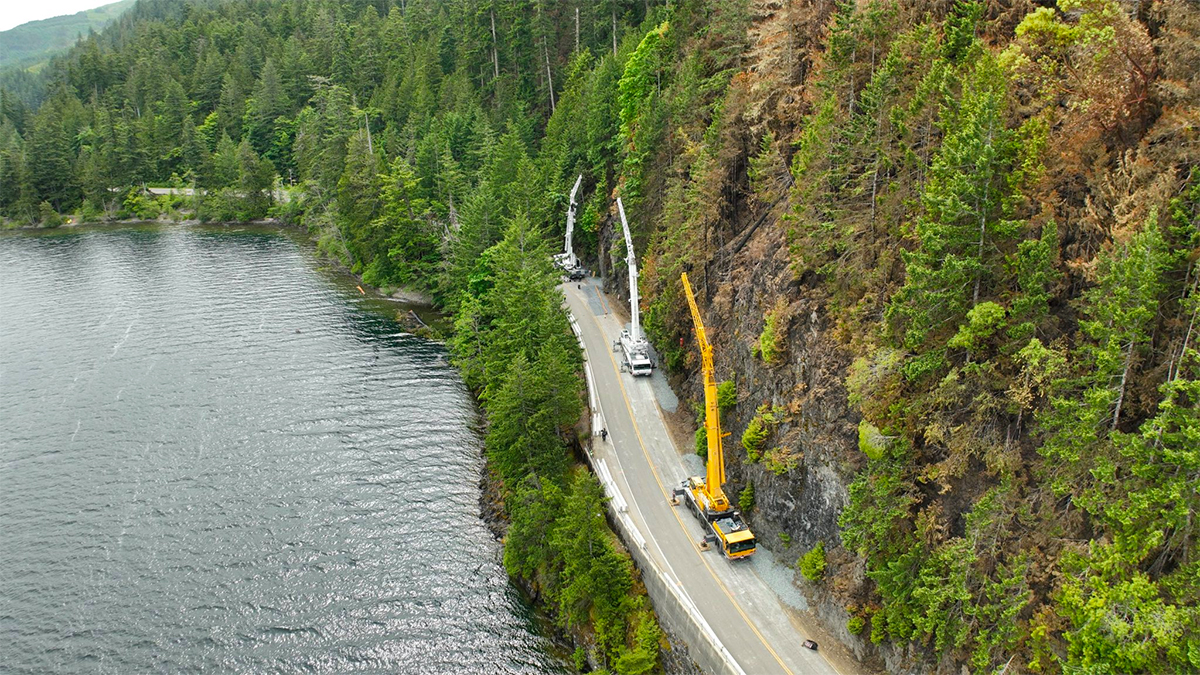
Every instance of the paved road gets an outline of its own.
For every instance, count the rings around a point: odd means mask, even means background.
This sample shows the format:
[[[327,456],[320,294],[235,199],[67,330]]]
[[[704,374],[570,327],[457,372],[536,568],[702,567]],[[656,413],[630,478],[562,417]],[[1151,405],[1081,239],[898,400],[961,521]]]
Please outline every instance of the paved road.
[[[698,550],[703,534],[700,524],[684,506],[672,507],[669,502],[670,489],[698,470],[688,470],[670,438],[649,380],[618,371],[619,355],[611,351],[622,327],[594,279],[589,278],[583,284],[569,283],[563,285],[569,309],[579,325],[596,386],[601,414],[609,434],[607,443],[595,438],[595,455],[605,461],[628,505],[629,514],[647,543],[647,553],[683,589],[744,672],[750,675],[840,675],[822,655],[799,646],[805,637],[797,629],[773,587],[763,577],[772,568],[763,549],[749,561],[728,562],[718,552]]]
[[[197,191],[191,188],[153,187],[146,187],[147,192],[154,195],[166,195],[193,196]],[[272,195],[277,202],[284,203],[290,202],[291,198],[291,194],[288,190],[280,188],[272,191]],[[115,192],[118,188],[111,188]]]

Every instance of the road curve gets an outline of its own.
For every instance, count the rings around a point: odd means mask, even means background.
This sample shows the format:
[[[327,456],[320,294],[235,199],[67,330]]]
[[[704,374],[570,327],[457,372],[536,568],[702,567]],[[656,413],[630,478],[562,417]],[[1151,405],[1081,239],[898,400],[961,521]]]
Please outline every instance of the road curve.
[[[618,355],[611,349],[623,326],[593,277],[582,282],[563,284],[568,309],[576,319],[594,380],[602,424],[608,431],[607,442],[594,437],[593,451],[597,459],[603,459],[628,507],[628,514],[646,541],[646,552],[657,565],[681,587],[742,670],[749,675],[852,675],[834,667],[822,654],[801,647],[804,638],[778,596],[748,561],[727,562],[717,551],[700,551],[699,544],[704,535],[699,523],[684,506],[672,507],[669,502],[670,490],[689,474],[670,437],[648,380],[620,372]]]

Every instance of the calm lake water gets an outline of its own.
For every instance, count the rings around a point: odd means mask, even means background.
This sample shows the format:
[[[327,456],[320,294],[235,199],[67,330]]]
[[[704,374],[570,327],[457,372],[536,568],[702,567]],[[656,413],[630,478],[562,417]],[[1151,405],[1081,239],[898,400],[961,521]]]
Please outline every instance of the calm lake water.
[[[286,234],[267,229],[149,226],[0,236],[0,670],[10,673],[278,672],[557,673],[567,672],[499,562],[499,548],[479,516],[480,441],[470,397],[440,347],[405,334],[393,320],[395,305],[362,297],[351,282],[323,272],[307,248]]]

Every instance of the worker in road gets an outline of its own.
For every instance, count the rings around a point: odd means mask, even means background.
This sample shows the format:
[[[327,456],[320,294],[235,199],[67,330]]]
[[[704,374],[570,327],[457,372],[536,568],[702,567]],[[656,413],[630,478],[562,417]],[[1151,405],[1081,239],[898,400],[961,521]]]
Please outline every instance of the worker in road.
[[[602,438],[602,442],[607,440],[608,433],[605,427],[600,430],[600,434]]]

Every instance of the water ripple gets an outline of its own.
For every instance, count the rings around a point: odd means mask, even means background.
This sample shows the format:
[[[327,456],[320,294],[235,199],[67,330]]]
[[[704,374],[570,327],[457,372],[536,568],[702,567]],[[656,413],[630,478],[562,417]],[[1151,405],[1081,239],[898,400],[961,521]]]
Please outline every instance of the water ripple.
[[[502,571],[498,547],[478,517],[480,450],[472,404],[440,348],[404,333],[345,281],[320,273],[303,247],[276,232],[243,228],[134,227],[128,229],[0,237],[0,495],[0,660],[7,672],[298,672],[523,673],[566,672]]]

